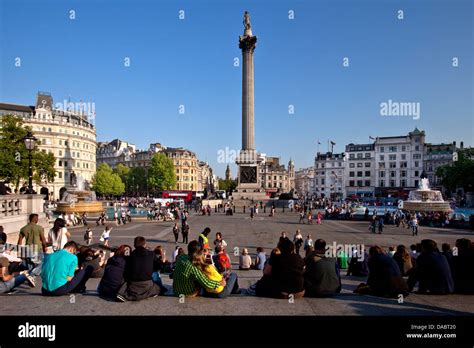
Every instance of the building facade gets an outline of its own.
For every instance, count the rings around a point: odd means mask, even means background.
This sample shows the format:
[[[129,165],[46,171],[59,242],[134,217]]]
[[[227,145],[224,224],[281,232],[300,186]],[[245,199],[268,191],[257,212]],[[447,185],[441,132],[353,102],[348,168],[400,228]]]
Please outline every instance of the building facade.
[[[309,167],[307,168],[303,168],[295,171],[295,188],[296,192],[301,196],[299,197],[304,197],[309,199],[315,196],[316,193],[315,188],[314,171],[315,173],[314,167]]]
[[[31,127],[33,134],[38,140],[39,149],[46,153],[52,153],[56,160],[54,168],[57,173],[54,182],[42,182],[38,185],[34,182],[34,188],[36,192],[48,195],[50,199],[58,199],[60,189],[64,187],[71,187],[71,177],[75,174],[77,178],[82,178],[86,185],[90,183],[96,170],[96,128],[90,121],[90,116],[80,112],[63,110],[56,108],[53,103],[53,98],[49,93],[38,92],[35,106],[30,106],[0,103],[0,117],[10,114],[21,117],[25,125]]]
[[[457,151],[456,142],[454,142],[450,144],[436,144],[426,143],[424,151],[424,170],[429,180],[431,187],[442,189],[440,178],[436,176],[436,172],[439,167],[446,165],[453,165],[453,153]],[[461,142],[461,149],[463,149],[463,142]]]
[[[136,150],[136,146],[125,141],[119,139],[115,139],[109,142],[98,142],[97,145],[96,160],[97,158],[97,165],[104,163],[113,169],[117,166],[119,159],[122,155],[126,158],[131,156]]]
[[[328,152],[324,154],[318,152],[315,158],[314,175],[314,180],[315,192],[318,198],[342,199],[344,195],[345,184],[344,180],[345,162],[345,153],[334,153]]]
[[[345,197],[357,199],[362,198],[373,198],[375,194],[375,148],[374,144],[351,144],[346,145],[345,154],[346,159],[345,164],[344,180],[345,184]]]
[[[377,137],[375,141],[375,162],[376,184],[375,195],[381,197],[403,197],[407,195],[409,191],[418,187],[421,174],[423,170],[423,160],[425,148],[425,132],[416,129],[405,136]]]
[[[117,164],[120,163],[130,168],[141,167],[147,172],[151,164],[152,157],[156,153],[161,152],[173,161],[176,173],[177,183],[175,189],[179,190],[202,191],[206,188],[212,192],[217,186],[216,181],[217,179],[208,163],[199,161],[195,153],[187,149],[181,147],[177,148],[168,147],[164,146],[159,143],[155,143],[150,145],[149,149],[144,151],[139,150],[132,153],[125,152],[120,155],[117,160]]]
[[[263,154],[259,154],[258,167],[258,171],[260,175],[260,179],[261,187],[268,193],[280,193],[289,192],[295,188],[295,174],[294,163],[291,159],[288,163],[288,168],[280,164],[280,159],[277,157],[270,157]]]

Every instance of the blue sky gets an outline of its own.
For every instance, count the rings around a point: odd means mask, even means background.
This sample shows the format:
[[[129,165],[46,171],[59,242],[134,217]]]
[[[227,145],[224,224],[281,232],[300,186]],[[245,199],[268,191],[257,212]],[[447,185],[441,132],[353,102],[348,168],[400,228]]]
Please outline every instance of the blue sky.
[[[428,142],[464,141],[466,145],[474,145],[473,68],[473,6],[471,0],[449,0],[267,1],[94,0],[66,1],[0,0],[0,101],[33,105],[37,91],[50,91],[56,103],[63,100],[95,102],[97,139],[103,141],[118,138],[129,141],[144,149],[152,142],[189,148],[214,167],[219,176],[224,174],[226,164],[217,163],[218,149],[241,149],[241,67],[234,67],[234,57],[241,57],[237,38],[243,33],[242,18],[244,10],[250,11],[254,35],[258,36],[255,58],[255,129],[257,151],[277,156],[285,163],[292,157],[297,168],[311,166],[320,139],[319,151],[326,151],[328,138],[336,142],[335,151],[342,151],[349,142],[369,142],[369,137],[405,134],[417,127],[426,131]],[[408,117],[381,117],[380,103],[390,100],[402,102],[420,102],[421,112],[419,121]],[[397,10],[404,10],[404,20],[397,19]],[[458,57],[459,67],[452,67],[452,57]],[[21,67],[15,67],[15,57],[21,57]],[[124,57],[130,57],[130,67],[124,67]],[[343,67],[343,57],[349,57],[349,67]],[[295,114],[288,114],[288,105],[294,105]],[[185,20],[179,20],[179,10],[184,10]],[[179,105],[185,105],[185,114],[179,114]],[[294,10],[294,20],[287,18],[290,10]],[[69,20],[70,10],[74,10],[76,18]]]

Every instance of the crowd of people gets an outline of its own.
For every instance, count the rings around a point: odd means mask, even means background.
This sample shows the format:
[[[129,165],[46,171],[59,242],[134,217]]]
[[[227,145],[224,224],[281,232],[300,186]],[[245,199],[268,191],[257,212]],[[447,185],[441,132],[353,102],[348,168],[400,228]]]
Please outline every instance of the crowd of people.
[[[366,280],[357,286],[354,293],[388,297],[406,296],[416,288],[420,294],[474,294],[474,244],[467,238],[458,239],[454,248],[447,244],[443,244],[440,251],[435,241],[426,239],[409,247],[402,245],[386,249],[375,245],[358,255],[353,249],[349,254],[343,251],[330,255],[324,239],[313,240],[311,234],[304,238],[299,229],[291,240],[284,231],[268,257],[262,247],[257,247],[254,259],[247,248],[243,248],[239,256],[238,267],[239,271],[262,270],[262,277],[247,289],[240,288],[237,273],[233,270],[230,255],[226,252],[228,245],[221,232],[216,232],[214,242],[210,242],[211,228],[207,227],[199,235],[197,239],[189,242],[183,237],[186,249],[177,245],[169,261],[163,246],[157,246],[152,250],[143,236],[135,237],[133,247],[125,244],[113,249],[108,244],[111,228],[107,225],[101,237],[104,248],[91,246],[92,235],[86,230],[84,246],[71,240],[65,221],[60,218],[56,219],[53,226],[45,236],[43,229],[38,223],[38,215],[32,213],[29,224],[21,229],[17,245],[25,244],[24,248],[31,247],[40,257],[34,257],[30,254],[24,257],[13,252],[15,248],[6,242],[6,235],[1,227],[0,278],[0,293],[10,292],[25,282],[34,287],[36,277],[40,275],[42,282],[42,294],[46,296],[59,296],[72,293],[84,293],[89,278],[100,278],[97,292],[101,297],[118,301],[136,301],[171,293],[175,296],[203,296],[213,298],[224,298],[232,294],[242,294],[276,298],[325,297],[340,293],[342,288],[341,273],[345,269],[347,275]],[[166,273],[172,280],[172,290],[163,285],[162,277]],[[184,210],[181,216],[182,226],[189,228]],[[176,245],[179,227],[177,223],[173,227]],[[106,250],[110,250],[110,255],[106,258]]]

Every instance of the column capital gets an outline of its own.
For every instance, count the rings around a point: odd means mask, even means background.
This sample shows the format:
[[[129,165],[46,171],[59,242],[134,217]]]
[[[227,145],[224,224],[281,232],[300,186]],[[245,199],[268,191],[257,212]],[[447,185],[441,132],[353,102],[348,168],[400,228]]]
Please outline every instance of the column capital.
[[[250,36],[244,35],[246,36],[239,36],[239,48],[243,50],[243,51],[248,50],[254,51],[252,50],[254,50],[256,46],[257,38],[256,36]]]

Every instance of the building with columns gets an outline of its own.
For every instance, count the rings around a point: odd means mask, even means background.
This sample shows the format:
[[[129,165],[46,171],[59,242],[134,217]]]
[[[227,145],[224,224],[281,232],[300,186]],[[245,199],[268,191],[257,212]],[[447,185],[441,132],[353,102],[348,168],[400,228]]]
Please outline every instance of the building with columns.
[[[44,92],[38,92],[36,100],[36,105],[32,106],[6,103],[0,103],[0,117],[10,114],[21,117],[25,125],[31,127],[33,134],[38,140],[39,149],[44,152],[53,154],[56,159],[55,166],[56,176],[54,182],[43,182],[39,185],[34,182],[34,188],[36,192],[48,195],[50,199],[58,199],[60,188],[71,186],[71,174],[74,173],[78,177],[83,177],[85,184],[90,183],[96,170],[96,128],[91,122],[91,115],[78,110],[72,111],[56,108],[51,94]]]

